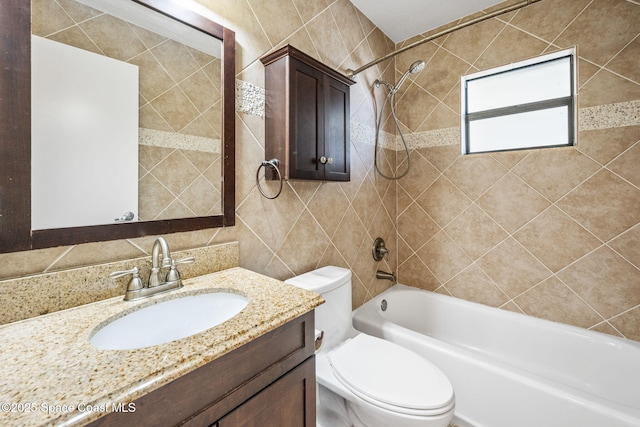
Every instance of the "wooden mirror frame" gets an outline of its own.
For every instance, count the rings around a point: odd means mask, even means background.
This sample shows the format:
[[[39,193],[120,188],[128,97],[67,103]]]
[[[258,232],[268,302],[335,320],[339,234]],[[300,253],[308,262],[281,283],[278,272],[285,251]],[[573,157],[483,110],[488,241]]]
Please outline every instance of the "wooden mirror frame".
[[[235,224],[235,36],[234,32],[170,0],[132,0],[215,38],[223,42],[222,84],[223,88],[222,125],[222,214],[220,215],[127,223],[39,230],[31,230],[31,0],[3,0],[2,11],[0,15],[0,236],[0,253],[5,253],[100,241],[105,241],[229,226]]]

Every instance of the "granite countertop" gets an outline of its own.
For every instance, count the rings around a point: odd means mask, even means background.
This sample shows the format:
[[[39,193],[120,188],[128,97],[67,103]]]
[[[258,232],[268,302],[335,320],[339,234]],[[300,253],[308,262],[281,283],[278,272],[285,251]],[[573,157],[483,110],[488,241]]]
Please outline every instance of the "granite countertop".
[[[320,295],[288,285],[280,281],[240,268],[233,268],[183,281],[184,288],[138,301],[124,302],[121,296],[45,315],[0,326],[0,341],[2,345],[0,356],[0,425],[22,426],[55,425],[82,425],[94,420],[110,411],[113,404],[127,404],[144,395],[315,308],[324,301]],[[232,319],[201,333],[179,340],[146,348],[131,350],[102,350],[94,347],[88,342],[94,330],[105,324],[107,320],[136,308],[190,294],[224,290],[249,297],[248,306]]]

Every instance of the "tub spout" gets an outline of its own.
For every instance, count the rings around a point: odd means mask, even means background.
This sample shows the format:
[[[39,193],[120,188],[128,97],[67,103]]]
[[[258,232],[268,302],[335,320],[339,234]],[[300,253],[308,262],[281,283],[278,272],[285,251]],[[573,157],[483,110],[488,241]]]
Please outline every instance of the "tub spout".
[[[397,282],[396,278],[395,273],[391,273],[380,270],[376,270],[376,277],[377,279],[390,280],[395,285]]]

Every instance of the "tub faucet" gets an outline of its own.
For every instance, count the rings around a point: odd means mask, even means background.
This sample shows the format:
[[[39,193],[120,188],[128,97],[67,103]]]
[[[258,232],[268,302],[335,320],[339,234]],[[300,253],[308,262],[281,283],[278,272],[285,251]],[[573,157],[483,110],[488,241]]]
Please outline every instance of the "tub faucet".
[[[376,277],[377,279],[390,280],[395,285],[397,282],[396,278],[395,273],[391,273],[380,270],[376,270]]]

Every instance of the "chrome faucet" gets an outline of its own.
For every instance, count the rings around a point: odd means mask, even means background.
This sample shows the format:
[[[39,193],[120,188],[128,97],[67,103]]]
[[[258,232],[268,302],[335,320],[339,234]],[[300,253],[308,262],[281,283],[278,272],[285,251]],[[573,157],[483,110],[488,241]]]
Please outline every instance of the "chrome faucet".
[[[163,237],[158,237],[155,241],[152,248],[152,267],[149,278],[148,287],[151,288],[162,285],[165,283],[161,275],[161,268],[170,267],[172,263],[172,261],[168,244]],[[162,249],[162,256],[163,256],[161,265],[159,265],[159,253]]]
[[[391,273],[380,270],[376,270],[376,277],[377,279],[390,280],[394,285],[398,282],[396,278],[395,273]]]
[[[171,258],[170,250],[167,241],[162,237],[158,237],[153,244],[152,253],[152,266],[147,286],[140,277],[138,266],[130,270],[117,271],[110,274],[109,277],[116,278],[128,275],[133,275],[128,285],[124,300],[129,301],[147,297],[183,287],[182,282],[179,272],[176,267],[179,264],[194,262],[195,257],[189,257],[176,261]],[[167,267],[171,268],[163,278],[162,269]],[[162,251],[162,258],[160,262],[160,251]]]

